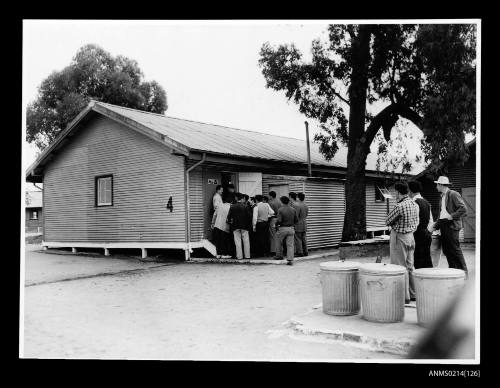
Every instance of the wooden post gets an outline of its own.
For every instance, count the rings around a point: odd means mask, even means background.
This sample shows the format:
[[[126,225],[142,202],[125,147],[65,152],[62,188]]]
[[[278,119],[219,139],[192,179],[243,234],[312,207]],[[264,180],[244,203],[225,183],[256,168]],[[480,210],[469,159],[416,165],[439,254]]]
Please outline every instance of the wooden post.
[[[141,248],[142,256],[143,259],[147,257],[147,249],[145,248]]]
[[[309,132],[308,126],[308,123],[309,122],[305,121],[306,133],[307,152],[308,173],[308,176],[311,177],[312,175],[311,161],[310,154]]]
[[[184,249],[185,253],[185,261],[190,261],[189,249],[188,251],[188,249]]]
[[[48,247],[47,246],[43,246],[42,250],[46,251],[47,249],[48,251]]]
[[[77,253],[77,249],[74,247],[72,247],[72,253]]]
[[[104,248],[104,255],[106,256],[110,256],[109,249],[108,248]]]

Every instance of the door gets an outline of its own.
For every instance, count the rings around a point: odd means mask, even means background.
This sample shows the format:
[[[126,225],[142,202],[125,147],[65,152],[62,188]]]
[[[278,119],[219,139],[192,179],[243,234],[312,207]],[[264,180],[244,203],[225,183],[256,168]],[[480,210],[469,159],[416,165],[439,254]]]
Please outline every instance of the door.
[[[463,222],[464,230],[463,228],[464,238],[465,242],[475,242],[475,227],[476,215],[475,211],[476,207],[476,190],[475,186],[470,188],[462,188],[462,197],[465,203],[467,210],[467,216],[463,218]]]
[[[252,173],[244,172],[239,172],[238,175],[238,188],[241,193],[249,195],[250,197],[254,196],[258,194],[262,194],[262,173],[258,172],[250,172]]]
[[[217,185],[222,184],[222,178],[221,173],[214,170],[204,170],[203,173],[204,196],[203,201],[204,223],[204,230],[203,237],[209,240],[212,240],[211,222],[214,211],[213,206],[213,196],[215,193]]]

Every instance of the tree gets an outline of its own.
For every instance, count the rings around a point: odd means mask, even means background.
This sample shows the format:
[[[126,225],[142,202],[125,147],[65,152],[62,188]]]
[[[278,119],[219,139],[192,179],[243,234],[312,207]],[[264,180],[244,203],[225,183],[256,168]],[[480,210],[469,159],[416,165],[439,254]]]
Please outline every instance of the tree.
[[[312,61],[304,62],[301,54],[293,44],[274,47],[267,43],[262,46],[259,61],[268,88],[285,92],[286,97],[298,104],[301,113],[318,121],[322,131],[314,137],[325,159],[331,160],[341,144],[348,147],[346,182],[345,186],[346,206],[342,241],[357,240],[366,238],[365,166],[371,145],[380,137],[378,152],[385,153],[395,127],[403,120],[412,121],[423,133],[422,147],[426,162],[437,165],[438,161],[451,160],[463,163],[468,154],[464,144],[464,132],[475,133],[475,25],[456,24],[452,25],[330,25],[328,29],[328,42],[312,41]],[[404,167],[408,170],[410,166],[407,160]],[[377,108],[376,114],[370,113]]]
[[[113,57],[111,54],[94,44],[88,44],[79,49],[69,66],[60,71],[55,71],[44,80],[39,87],[37,99],[27,106],[27,141],[36,145],[41,150],[48,146],[58,134],[63,129],[74,119],[79,112],[85,108],[91,99],[118,105],[151,112],[163,114],[167,108],[166,92],[156,81],[148,82],[143,81],[143,74],[136,61],[122,56]]]

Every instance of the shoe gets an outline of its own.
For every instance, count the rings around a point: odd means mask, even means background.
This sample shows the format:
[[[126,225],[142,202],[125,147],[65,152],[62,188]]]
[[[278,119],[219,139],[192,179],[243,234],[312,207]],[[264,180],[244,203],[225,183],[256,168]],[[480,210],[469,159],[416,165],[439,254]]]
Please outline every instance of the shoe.
[[[410,300],[409,299],[405,299],[405,304],[410,304]]]
[[[278,257],[276,256],[272,258],[275,260],[282,260],[285,258],[282,257]]]
[[[410,301],[416,301],[416,298],[412,297],[414,298],[410,298]]]
[[[293,261],[291,260],[287,260],[287,263],[285,264],[292,266],[293,265]]]

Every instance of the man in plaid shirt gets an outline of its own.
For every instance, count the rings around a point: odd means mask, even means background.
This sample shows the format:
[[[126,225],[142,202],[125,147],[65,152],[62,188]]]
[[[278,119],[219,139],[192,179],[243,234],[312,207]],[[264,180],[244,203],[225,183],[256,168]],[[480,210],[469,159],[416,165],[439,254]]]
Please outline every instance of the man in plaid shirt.
[[[397,203],[387,217],[386,224],[391,227],[390,246],[390,254],[391,264],[400,265],[408,269],[405,278],[405,299],[407,303],[415,299],[415,291],[412,273],[414,268],[414,260],[415,242],[413,234],[416,230],[419,223],[419,207],[408,195],[408,184],[405,182],[397,182],[395,185]]]

